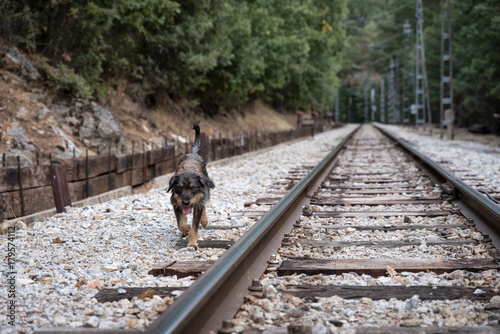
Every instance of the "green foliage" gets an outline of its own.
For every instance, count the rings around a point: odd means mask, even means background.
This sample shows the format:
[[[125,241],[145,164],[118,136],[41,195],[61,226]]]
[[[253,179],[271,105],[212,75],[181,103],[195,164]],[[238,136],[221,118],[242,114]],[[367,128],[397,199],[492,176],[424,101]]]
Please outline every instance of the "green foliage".
[[[333,96],[340,67],[337,57],[343,46],[344,34],[338,23],[345,11],[346,0],[292,0],[285,2],[274,0],[191,0],[181,1],[159,0],[54,0],[45,2],[26,0],[20,4],[13,0],[0,0],[0,18],[3,22],[1,35],[30,52],[39,51],[50,61],[42,66],[53,85],[75,94],[98,97],[102,92],[103,82],[114,76],[125,74],[133,82],[149,92],[168,92],[169,96],[187,100],[208,113],[214,113],[224,107],[238,106],[253,98],[261,98],[286,108],[314,109],[321,110],[333,103]]]
[[[57,67],[53,67],[43,60],[37,62],[36,65],[46,77],[51,86],[66,93],[71,94],[79,98],[91,98],[93,95],[93,88],[89,86],[86,80],[81,76],[75,73],[73,69],[63,64]]]
[[[388,76],[390,57],[398,57],[400,66],[399,83],[402,83],[403,73],[407,76],[415,69],[415,1],[388,0],[350,0],[347,5],[349,11],[348,18],[341,22],[347,33],[345,48],[342,53],[342,68],[340,75],[343,80],[343,92],[351,97],[350,101],[341,97],[341,111],[351,110],[352,120],[362,121],[364,107],[364,86],[375,87],[379,93],[381,78]],[[452,0],[453,72],[454,108],[458,125],[468,125],[479,122],[489,125],[494,124],[492,113],[500,111],[500,81],[496,78],[500,77],[500,53],[498,52],[500,43],[500,2],[495,0]],[[439,122],[441,35],[441,14],[440,1],[423,1],[424,17],[424,37],[430,101],[433,123]],[[406,59],[403,45],[402,26],[406,18],[411,25],[410,49]],[[409,89],[409,105],[414,102],[412,80],[405,83]],[[386,81],[386,94],[388,88]]]

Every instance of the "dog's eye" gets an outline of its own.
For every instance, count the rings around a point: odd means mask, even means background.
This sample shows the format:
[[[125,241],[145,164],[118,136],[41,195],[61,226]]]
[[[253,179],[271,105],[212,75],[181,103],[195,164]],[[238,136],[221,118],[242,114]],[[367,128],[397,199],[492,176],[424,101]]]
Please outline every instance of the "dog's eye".
[[[196,186],[194,186],[193,188],[192,186],[192,190],[195,194],[196,193],[200,191],[200,188]]]
[[[180,194],[182,191],[182,187],[175,187],[174,191],[178,194]]]

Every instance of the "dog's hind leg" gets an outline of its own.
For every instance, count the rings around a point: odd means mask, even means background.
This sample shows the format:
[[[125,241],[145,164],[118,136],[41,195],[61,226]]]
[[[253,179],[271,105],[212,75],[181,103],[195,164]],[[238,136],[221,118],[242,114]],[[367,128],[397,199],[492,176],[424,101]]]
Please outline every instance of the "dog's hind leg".
[[[187,216],[183,213],[181,209],[177,208],[174,208],[174,210],[177,222],[178,228],[182,234],[182,237],[184,237],[188,235],[190,229],[188,224],[187,223]]]
[[[206,211],[206,207],[203,207],[202,215],[201,217],[201,221],[200,221],[202,226],[204,227],[202,228],[206,228],[208,224],[208,221]]]
[[[193,215],[193,219],[189,233],[187,246],[189,247],[191,246],[195,248],[196,249],[198,249],[198,242],[197,244],[199,227],[203,214],[203,209],[196,207],[194,209]]]

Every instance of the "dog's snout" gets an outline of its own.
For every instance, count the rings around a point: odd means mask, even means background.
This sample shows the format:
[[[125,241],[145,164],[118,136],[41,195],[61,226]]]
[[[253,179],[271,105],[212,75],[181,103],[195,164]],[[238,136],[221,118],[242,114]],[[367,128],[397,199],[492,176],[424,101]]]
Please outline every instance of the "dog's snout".
[[[182,200],[182,204],[186,206],[189,205],[190,201],[189,199],[183,198]]]

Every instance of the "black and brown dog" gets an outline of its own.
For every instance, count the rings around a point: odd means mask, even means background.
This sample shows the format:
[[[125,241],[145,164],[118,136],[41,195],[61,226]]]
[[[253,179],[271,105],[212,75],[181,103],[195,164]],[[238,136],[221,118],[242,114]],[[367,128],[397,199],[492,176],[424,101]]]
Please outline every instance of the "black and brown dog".
[[[178,227],[184,237],[188,234],[188,247],[198,248],[197,244],[199,225],[206,227],[208,222],[206,211],[206,206],[210,197],[210,190],[215,187],[214,183],[209,178],[204,161],[201,156],[197,154],[200,148],[200,128],[197,122],[193,128],[195,131],[195,140],[190,154],[186,155],[180,160],[174,175],[170,180],[168,191],[172,191],[171,200],[176,217]],[[187,224],[187,215],[193,213],[193,217],[191,227]]]

